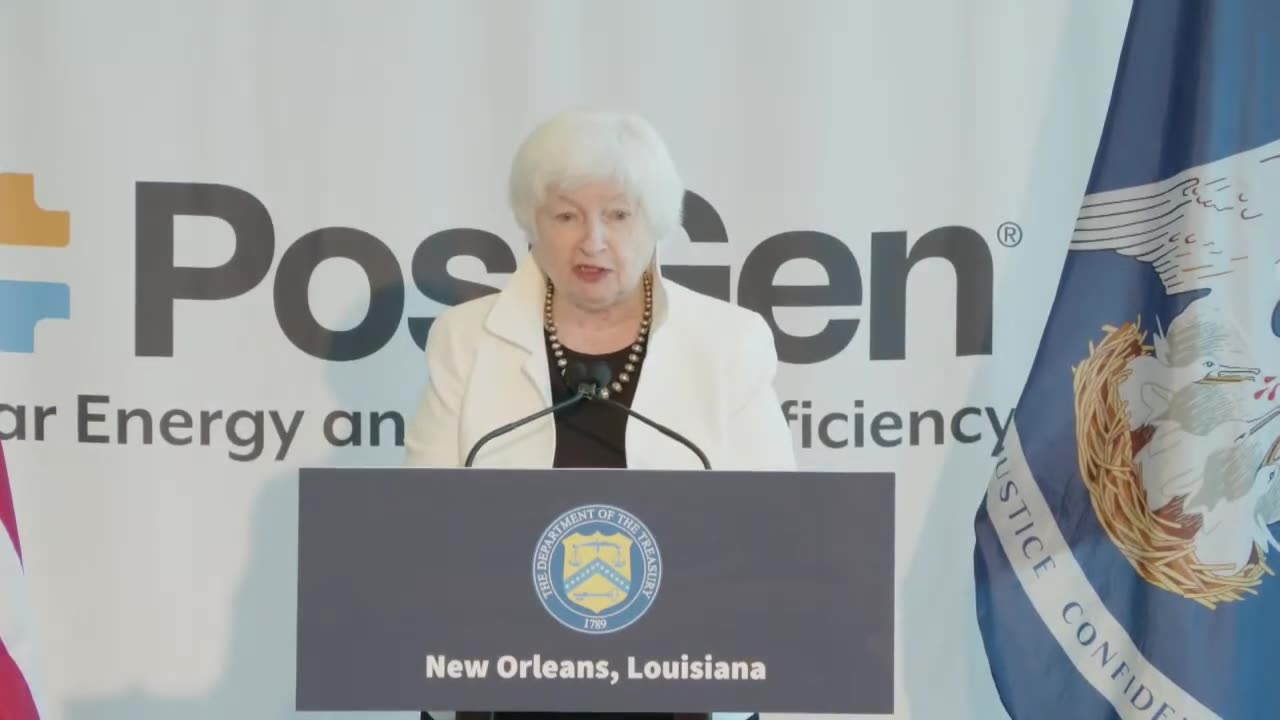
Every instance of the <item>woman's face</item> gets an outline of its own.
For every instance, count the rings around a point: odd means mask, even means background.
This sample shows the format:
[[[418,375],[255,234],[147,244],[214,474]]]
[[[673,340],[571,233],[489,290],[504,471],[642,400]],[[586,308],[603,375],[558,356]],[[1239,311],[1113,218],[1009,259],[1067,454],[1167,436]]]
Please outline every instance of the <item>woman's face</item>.
[[[540,266],[553,282],[557,292],[574,305],[588,311],[608,308],[629,296],[637,287],[653,256],[654,240],[638,210],[618,185],[607,181],[598,181],[567,190],[551,190],[536,215],[536,238],[531,249]]]

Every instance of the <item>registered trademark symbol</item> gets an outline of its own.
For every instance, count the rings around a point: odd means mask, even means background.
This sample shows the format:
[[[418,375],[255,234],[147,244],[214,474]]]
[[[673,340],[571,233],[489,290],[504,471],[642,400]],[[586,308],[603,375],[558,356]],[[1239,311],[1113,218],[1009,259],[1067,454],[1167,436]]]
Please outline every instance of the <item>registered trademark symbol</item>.
[[[1007,247],[1015,247],[1021,243],[1023,236],[1022,228],[1018,224],[1011,221],[1008,221],[1001,224],[997,231],[997,236],[1000,243]]]

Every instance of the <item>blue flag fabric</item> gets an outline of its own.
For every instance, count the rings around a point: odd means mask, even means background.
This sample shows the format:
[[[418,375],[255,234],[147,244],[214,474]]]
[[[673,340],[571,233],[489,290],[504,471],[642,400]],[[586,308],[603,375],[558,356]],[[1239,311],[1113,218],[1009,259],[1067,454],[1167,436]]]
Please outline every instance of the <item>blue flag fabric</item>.
[[[1004,706],[1013,718],[1258,718],[1280,718],[1280,384],[1280,2],[1137,0],[1132,9],[1104,128],[1050,316],[975,526],[976,611],[992,674]]]

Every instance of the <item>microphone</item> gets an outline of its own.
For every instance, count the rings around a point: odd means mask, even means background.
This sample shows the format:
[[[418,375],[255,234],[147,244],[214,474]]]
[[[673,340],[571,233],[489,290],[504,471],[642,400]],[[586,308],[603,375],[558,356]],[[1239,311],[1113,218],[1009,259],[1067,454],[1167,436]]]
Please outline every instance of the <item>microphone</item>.
[[[594,384],[586,383],[574,388],[574,395],[567,399],[522,418],[495,429],[483,436],[474,444],[465,461],[464,467],[471,467],[476,455],[483,445],[495,438],[513,430],[544,415],[551,414],[591,397],[597,388]]]
[[[610,397],[601,396],[600,389],[607,387],[612,378],[612,373],[607,364],[602,361],[596,361],[585,367],[582,362],[576,362],[568,367],[565,376],[565,380],[570,389],[580,394],[585,393],[590,400],[599,400],[618,408],[667,436],[686,446],[698,457],[707,471],[711,469],[710,463],[704,453],[693,443],[678,433],[648,418]]]
[[[612,378],[611,371],[604,362],[594,362],[589,366],[580,361],[574,360],[566,369],[564,376],[565,383],[571,391],[584,394],[588,399],[598,399],[601,390],[607,387]]]

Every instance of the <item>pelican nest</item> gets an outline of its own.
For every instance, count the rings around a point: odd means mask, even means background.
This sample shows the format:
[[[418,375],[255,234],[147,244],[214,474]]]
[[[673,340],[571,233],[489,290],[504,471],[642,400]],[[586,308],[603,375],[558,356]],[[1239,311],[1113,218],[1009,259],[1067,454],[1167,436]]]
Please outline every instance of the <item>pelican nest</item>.
[[[1139,470],[1133,462],[1134,454],[1150,437],[1148,428],[1130,432],[1128,413],[1119,393],[1120,384],[1129,376],[1128,362],[1141,355],[1153,353],[1138,322],[1117,327],[1104,326],[1104,339],[1095,347],[1091,341],[1089,357],[1073,369],[1078,459],[1081,477],[1088,490],[1095,513],[1112,541],[1145,581],[1214,609],[1219,604],[1244,600],[1244,593],[1255,594],[1264,574],[1274,574],[1264,560],[1265,548],[1256,545],[1247,566],[1233,575],[1220,574],[1224,568],[1202,564],[1196,557],[1193,541],[1203,519],[1197,514],[1184,514],[1182,498],[1155,510],[1149,507]],[[1273,445],[1267,461],[1274,460],[1279,450]]]

